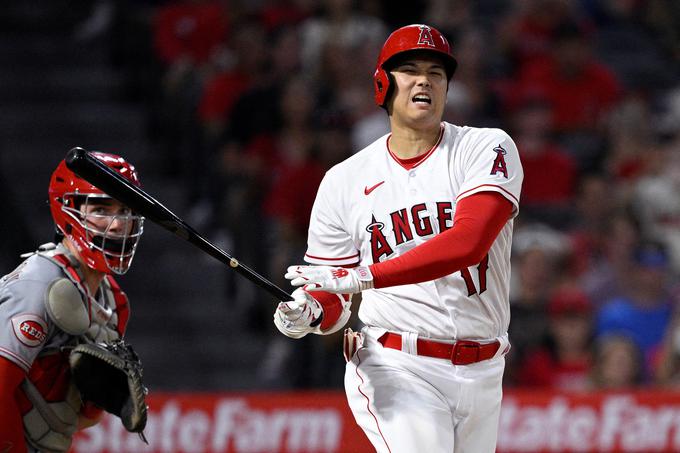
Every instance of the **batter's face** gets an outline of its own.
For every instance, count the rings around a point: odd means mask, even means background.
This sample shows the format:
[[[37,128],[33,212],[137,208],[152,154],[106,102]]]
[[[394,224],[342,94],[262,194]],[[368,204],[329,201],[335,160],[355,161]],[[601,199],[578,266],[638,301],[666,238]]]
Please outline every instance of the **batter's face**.
[[[426,129],[439,127],[445,107],[448,82],[446,71],[440,59],[435,56],[418,55],[400,62],[391,72],[395,82],[395,91],[389,102],[388,108],[393,126],[403,126],[418,129]]]

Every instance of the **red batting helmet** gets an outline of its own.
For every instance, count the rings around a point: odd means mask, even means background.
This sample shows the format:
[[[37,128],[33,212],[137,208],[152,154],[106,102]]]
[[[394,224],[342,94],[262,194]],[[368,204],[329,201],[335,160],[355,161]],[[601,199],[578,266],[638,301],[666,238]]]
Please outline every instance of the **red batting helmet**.
[[[95,212],[86,214],[82,208],[97,199],[110,198],[107,194],[72,172],[63,159],[52,174],[48,191],[51,214],[60,233],[71,240],[89,267],[107,273],[124,274],[128,270],[134,256],[139,239],[143,232],[143,217],[131,213],[110,215]],[[135,185],[140,186],[137,172],[133,166],[117,155],[97,152],[90,153],[113,170]],[[110,231],[111,225],[117,220],[123,223],[122,234]],[[97,220],[109,226],[103,231],[93,225],[92,220]]]
[[[384,107],[393,87],[393,83],[389,74],[389,61],[394,57],[405,52],[416,51],[426,51],[433,52],[442,57],[447,75],[449,81],[457,68],[457,62],[452,55],[450,45],[441,32],[430,26],[419,24],[413,24],[395,30],[387,39],[383,46],[377,62],[374,78],[375,100],[377,105]]]

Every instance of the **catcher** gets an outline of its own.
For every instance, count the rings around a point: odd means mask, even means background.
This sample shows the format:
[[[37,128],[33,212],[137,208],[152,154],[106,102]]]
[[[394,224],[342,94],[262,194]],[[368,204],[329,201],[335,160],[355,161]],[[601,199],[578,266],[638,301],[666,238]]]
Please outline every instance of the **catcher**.
[[[141,368],[134,352],[122,342],[129,316],[128,299],[111,274],[124,274],[130,266],[143,230],[143,219],[127,207],[71,172],[62,160],[52,175],[49,187],[49,205],[57,231],[57,243],[42,244],[36,252],[22,255],[25,260],[13,271],[0,279],[0,417],[0,452],[68,452],[75,432],[98,423],[104,410],[120,416],[127,430],[142,433],[146,420],[145,390],[141,383]],[[98,159],[136,185],[140,182],[134,167],[120,157],[112,154],[92,153]]]

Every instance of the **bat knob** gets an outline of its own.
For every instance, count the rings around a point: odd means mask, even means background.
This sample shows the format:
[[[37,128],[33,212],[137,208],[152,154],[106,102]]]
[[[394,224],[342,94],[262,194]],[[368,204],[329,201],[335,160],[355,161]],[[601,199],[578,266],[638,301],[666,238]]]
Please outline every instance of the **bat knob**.
[[[73,147],[67,154],[65,161],[68,168],[72,170],[77,164],[85,159],[87,155],[87,151],[85,149],[78,147]]]

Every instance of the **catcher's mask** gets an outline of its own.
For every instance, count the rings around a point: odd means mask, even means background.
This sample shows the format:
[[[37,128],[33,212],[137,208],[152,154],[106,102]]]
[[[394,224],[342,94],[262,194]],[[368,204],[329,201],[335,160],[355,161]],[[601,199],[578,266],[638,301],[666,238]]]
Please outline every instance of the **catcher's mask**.
[[[447,76],[447,81],[451,79],[457,67],[457,62],[452,53],[450,44],[440,31],[432,27],[421,24],[415,24],[402,27],[394,31],[387,39],[383,46],[379,56],[373,78],[374,84],[374,98],[377,105],[384,108],[394,88],[394,82],[389,72],[394,66],[395,57],[402,56],[406,53],[425,51],[437,55],[442,59]]]
[[[122,275],[129,269],[143,230],[144,218],[138,215],[68,169],[63,159],[52,175],[49,188],[49,201],[51,213],[59,232],[71,240],[88,266],[102,272]],[[117,155],[95,152],[91,154],[135,185],[140,186],[137,174],[133,166]]]

